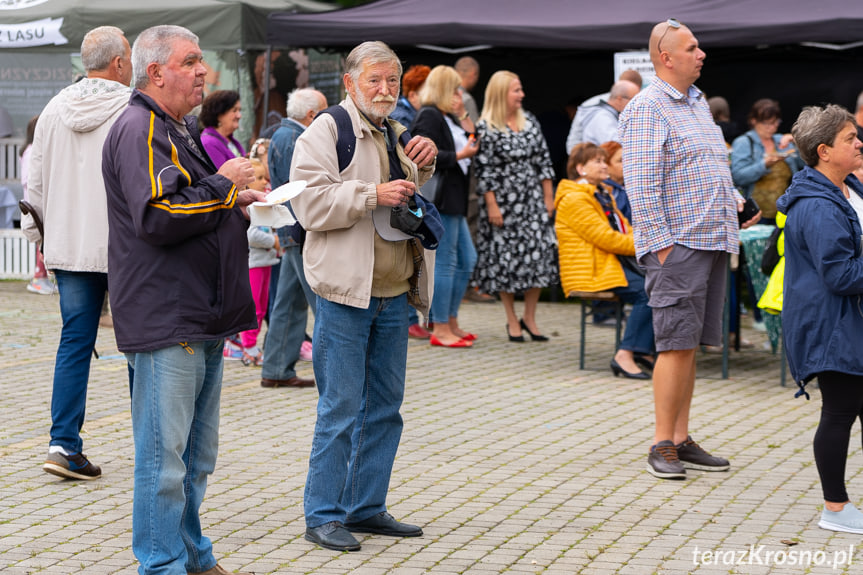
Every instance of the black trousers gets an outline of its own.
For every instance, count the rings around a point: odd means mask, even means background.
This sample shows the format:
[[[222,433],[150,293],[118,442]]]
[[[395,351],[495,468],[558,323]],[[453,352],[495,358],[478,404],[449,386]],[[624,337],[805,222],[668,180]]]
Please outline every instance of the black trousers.
[[[821,418],[813,442],[815,459],[825,501],[842,503],[850,500],[845,487],[845,472],[851,428],[858,416],[863,423],[863,377],[836,372],[823,372],[817,375],[822,398]]]

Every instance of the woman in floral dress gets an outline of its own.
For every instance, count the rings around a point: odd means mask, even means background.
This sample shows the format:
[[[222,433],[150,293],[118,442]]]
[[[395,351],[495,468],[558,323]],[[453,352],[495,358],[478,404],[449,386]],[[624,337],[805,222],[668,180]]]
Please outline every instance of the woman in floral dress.
[[[477,127],[480,150],[474,159],[480,197],[477,241],[478,259],[475,276],[483,292],[499,294],[506,310],[507,322],[506,328],[510,341],[525,342],[525,332],[535,341],[546,341],[536,323],[535,312],[541,289],[557,282],[556,240],[551,218],[553,207],[552,178],[554,174],[547,146],[535,117],[521,108],[524,93],[518,76],[509,71],[498,71],[491,78],[487,86],[481,119]],[[515,312],[514,301],[517,293],[524,293],[524,310],[521,320]]]

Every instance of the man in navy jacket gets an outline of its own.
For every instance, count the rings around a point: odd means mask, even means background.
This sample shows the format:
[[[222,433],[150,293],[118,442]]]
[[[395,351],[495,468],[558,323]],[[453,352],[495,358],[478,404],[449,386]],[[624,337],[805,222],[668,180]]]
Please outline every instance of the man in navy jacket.
[[[133,507],[133,551],[140,562],[142,575],[154,573],[223,575],[228,572],[216,563],[210,540],[201,534],[199,511],[209,475],[214,471],[217,452],[224,337],[256,326],[255,309],[248,281],[248,248],[244,207],[265,194],[244,189],[253,178],[253,168],[246,158],[229,159],[217,171],[201,145],[195,118],[185,116],[201,102],[205,73],[197,36],[178,26],[159,26],[142,31],[133,46],[134,90],[128,107],[113,126],[103,148],[103,174],[107,190],[109,226],[108,281],[117,342],[133,369],[132,418],[135,447],[135,477]]]

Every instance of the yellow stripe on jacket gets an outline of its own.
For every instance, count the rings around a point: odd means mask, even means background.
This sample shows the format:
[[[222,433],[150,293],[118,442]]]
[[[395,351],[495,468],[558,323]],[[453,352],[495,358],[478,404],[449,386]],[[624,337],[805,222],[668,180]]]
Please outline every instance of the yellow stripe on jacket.
[[[156,175],[154,157],[153,140],[156,114],[151,111],[148,138],[148,161],[151,183],[151,200],[149,204],[154,207],[173,213],[191,214],[204,213],[221,209],[232,209],[240,191],[233,184],[225,201],[217,198],[205,202],[189,203],[173,203],[163,198],[162,174],[167,170],[174,168],[178,169],[190,186],[192,182],[190,174],[179,162],[179,153],[173,141],[169,138],[171,146],[171,159],[172,165],[161,169]]]

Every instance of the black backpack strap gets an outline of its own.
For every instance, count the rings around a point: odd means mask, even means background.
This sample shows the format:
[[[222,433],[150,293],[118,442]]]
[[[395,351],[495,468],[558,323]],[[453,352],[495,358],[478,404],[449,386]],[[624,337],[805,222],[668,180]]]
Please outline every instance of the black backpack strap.
[[[348,111],[340,105],[333,105],[321,111],[317,114],[316,118],[324,114],[328,114],[333,117],[337,128],[337,154],[339,171],[343,172],[352,161],[356,148],[356,138]],[[399,142],[404,149],[412,137],[406,129],[399,137]]]
[[[316,118],[324,114],[328,114],[333,117],[337,127],[337,141],[336,146],[339,170],[341,172],[345,170],[352,160],[356,149],[356,138],[349,114],[346,109],[338,105],[333,105],[319,112]]]

